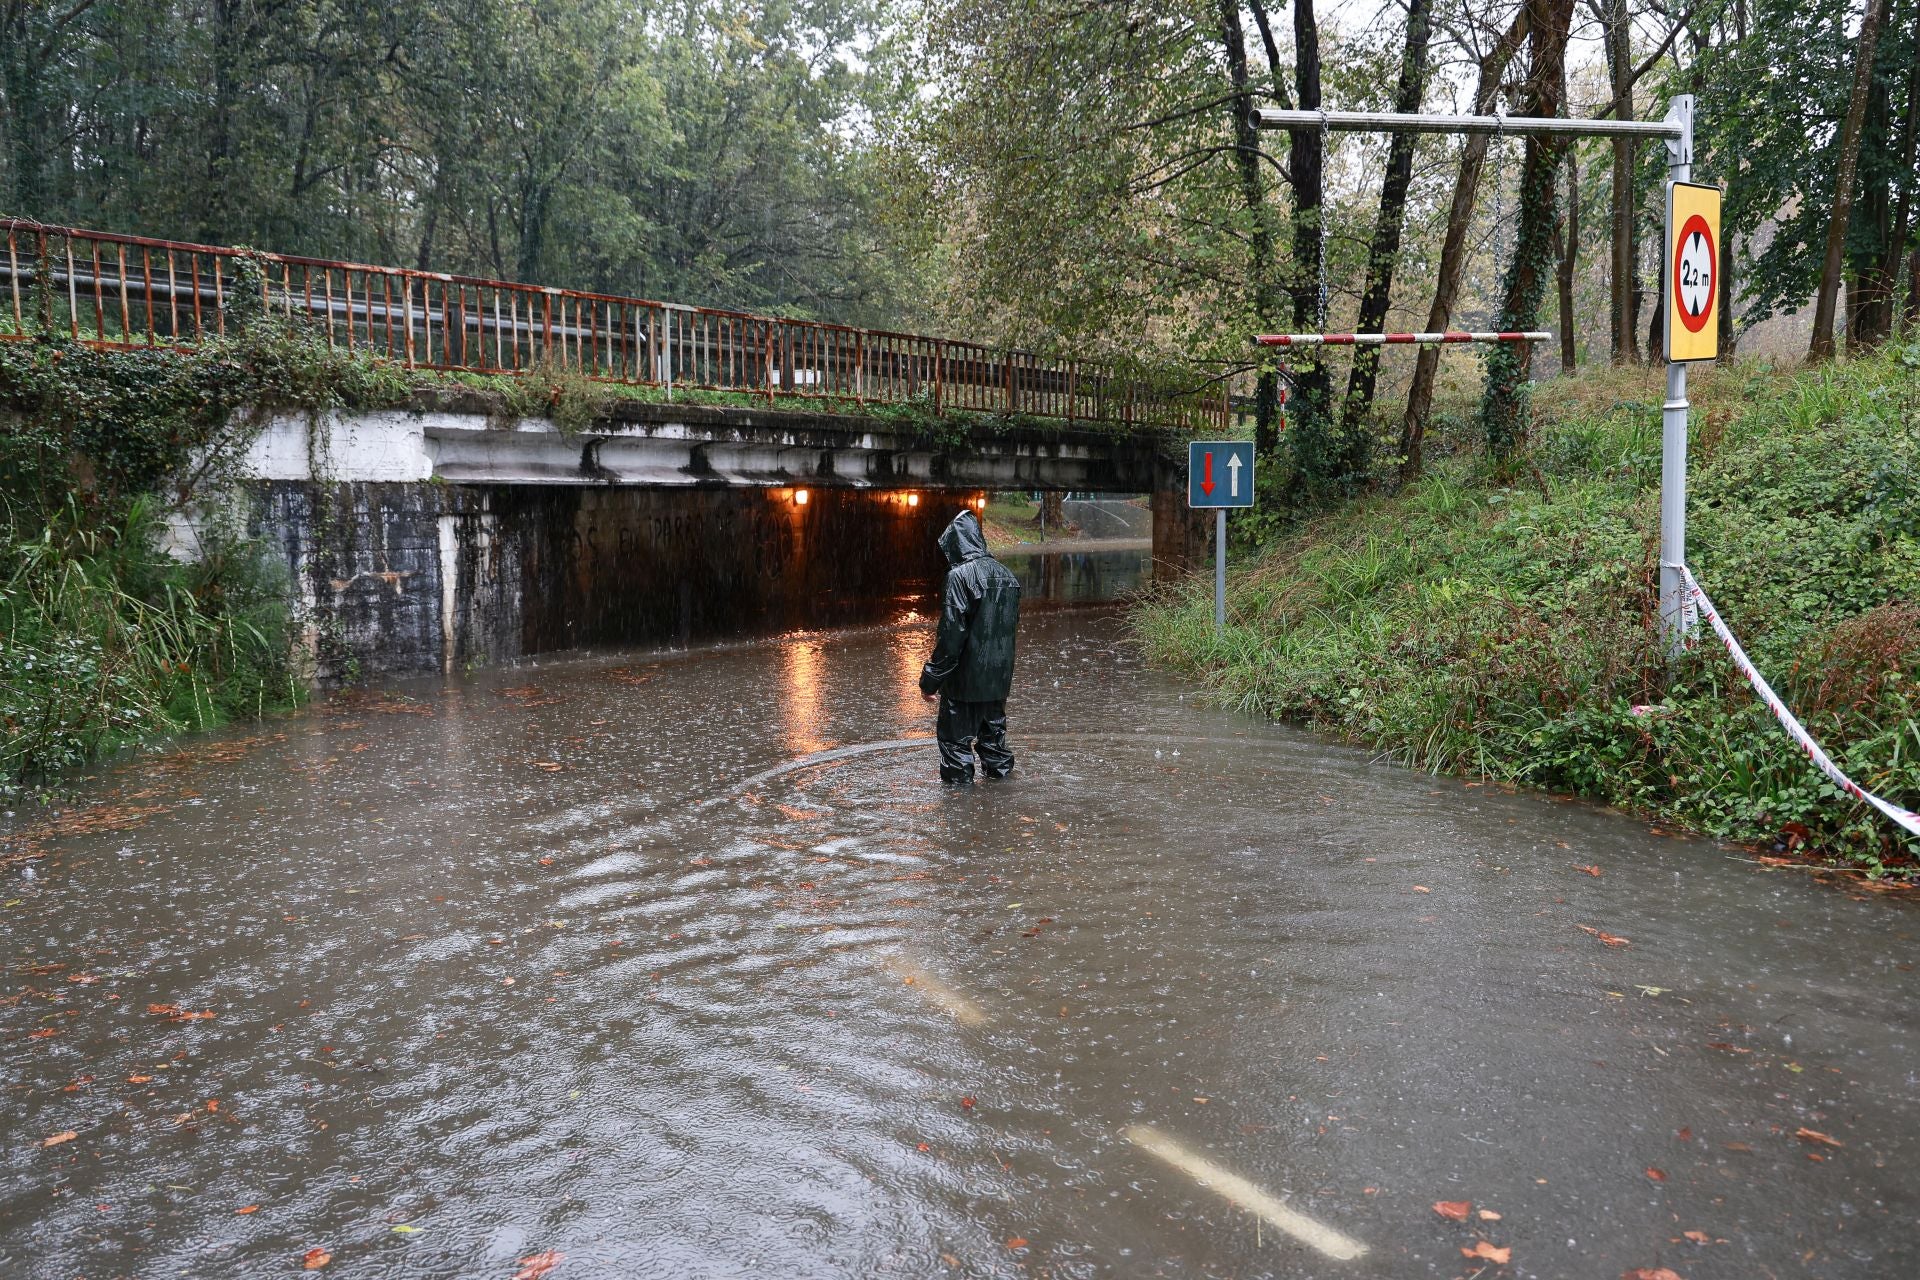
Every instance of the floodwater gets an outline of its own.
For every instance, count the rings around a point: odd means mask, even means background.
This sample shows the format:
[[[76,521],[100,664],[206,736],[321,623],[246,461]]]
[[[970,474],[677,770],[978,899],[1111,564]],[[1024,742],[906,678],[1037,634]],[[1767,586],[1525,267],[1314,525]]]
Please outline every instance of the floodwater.
[[[19,817],[0,892],[6,980],[0,1007],[0,1276],[254,1277],[304,1272],[361,1277],[1609,1277],[1662,1265],[1685,1277],[1920,1275],[1913,911],[1583,807],[1408,773],[1298,732],[1199,707],[1190,687],[1141,667],[1110,608],[1029,611],[1010,716],[1019,772],[1007,783],[943,791],[915,678],[931,639],[928,619],[668,654],[581,655],[333,698],[303,716],[146,756],[105,771],[55,825]]]

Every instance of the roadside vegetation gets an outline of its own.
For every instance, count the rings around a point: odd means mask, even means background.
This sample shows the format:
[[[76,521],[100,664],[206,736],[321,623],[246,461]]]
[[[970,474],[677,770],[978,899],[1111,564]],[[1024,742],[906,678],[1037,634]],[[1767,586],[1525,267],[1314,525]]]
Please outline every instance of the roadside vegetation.
[[[1669,668],[1656,636],[1660,373],[1627,367],[1539,384],[1530,447],[1522,467],[1493,463],[1464,414],[1436,419],[1425,476],[1393,494],[1361,498],[1289,529],[1273,529],[1232,571],[1227,633],[1214,636],[1209,583],[1150,600],[1134,615],[1138,635],[1154,659],[1201,678],[1219,703],[1332,731],[1404,765],[1574,793],[1730,840],[1837,853],[1875,870],[1912,867],[1920,844],[1827,783],[1787,739],[1705,628],[1696,650]],[[1768,679],[1843,768],[1865,787],[1908,807],[1920,806],[1920,455],[1920,346],[1904,346],[1842,364],[1786,373],[1740,364],[1696,373],[1688,559],[1703,585]]]
[[[293,644],[298,624],[284,567],[273,552],[246,535],[244,512],[208,507],[267,411],[392,402],[406,384],[378,365],[332,353],[274,321],[258,321],[241,335],[183,354],[163,350],[102,352],[64,341],[0,341],[0,730],[0,799],[30,792],[55,773],[156,735],[204,728],[298,704],[306,691]],[[196,509],[198,555],[190,564],[165,553],[162,539],[170,515]]]

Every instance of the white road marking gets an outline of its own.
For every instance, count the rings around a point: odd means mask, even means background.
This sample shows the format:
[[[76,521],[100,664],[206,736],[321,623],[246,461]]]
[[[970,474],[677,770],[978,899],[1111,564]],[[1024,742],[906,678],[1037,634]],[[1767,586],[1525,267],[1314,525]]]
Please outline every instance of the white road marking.
[[[984,1025],[990,1020],[987,1013],[969,998],[913,962],[897,956],[887,959],[887,968],[930,1001],[949,1012],[962,1025],[972,1027]]]
[[[1148,1126],[1135,1125],[1125,1131],[1126,1138],[1191,1177],[1195,1181],[1319,1252],[1338,1260],[1353,1260],[1368,1252],[1365,1245],[1293,1209],[1252,1182],[1188,1150],[1176,1140]]]

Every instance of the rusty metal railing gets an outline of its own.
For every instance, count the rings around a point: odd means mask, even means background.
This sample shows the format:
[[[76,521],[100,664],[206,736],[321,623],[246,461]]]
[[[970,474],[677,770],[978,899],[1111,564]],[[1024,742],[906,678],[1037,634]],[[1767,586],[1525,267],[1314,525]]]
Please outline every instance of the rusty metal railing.
[[[936,413],[962,411],[1031,415],[1077,423],[1201,430],[1227,424],[1226,383],[1195,371],[1190,388],[1173,388],[1100,361],[1052,358],[961,341],[440,273],[252,251],[0,219],[6,240],[0,270],[0,339],[57,331],[100,349],[184,348],[227,332],[238,311],[267,311],[306,318],[329,345],[418,369],[504,375],[567,369],[599,381],[683,389],[872,404],[924,402]],[[258,284],[243,285],[242,258],[257,264]]]

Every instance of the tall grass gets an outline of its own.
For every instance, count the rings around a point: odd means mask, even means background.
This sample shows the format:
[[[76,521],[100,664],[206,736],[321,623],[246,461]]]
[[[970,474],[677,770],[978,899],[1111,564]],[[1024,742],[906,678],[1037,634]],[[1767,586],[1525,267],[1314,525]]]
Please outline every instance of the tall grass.
[[[196,563],[180,564],[156,549],[160,523],[149,499],[134,499],[117,522],[100,528],[73,499],[52,521],[31,531],[10,520],[0,525],[0,720],[6,733],[0,749],[0,793],[17,793],[64,769],[156,734],[211,727],[237,715],[257,715],[298,702],[303,692],[291,663],[284,583],[260,548],[234,537],[213,537]]]

